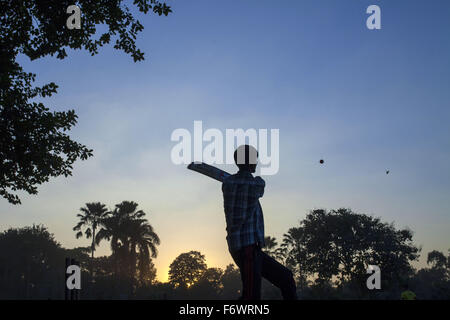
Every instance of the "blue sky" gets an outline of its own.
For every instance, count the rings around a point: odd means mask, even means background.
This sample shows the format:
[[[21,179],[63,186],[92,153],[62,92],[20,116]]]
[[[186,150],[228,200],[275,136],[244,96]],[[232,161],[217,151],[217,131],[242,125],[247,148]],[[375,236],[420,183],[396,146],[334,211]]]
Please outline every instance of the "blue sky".
[[[446,1],[374,1],[356,0],[334,1],[171,1],[174,13],[167,17],[141,16],[145,29],[139,36],[138,45],[146,54],[145,62],[134,63],[131,57],[105,46],[95,58],[84,52],[70,52],[69,57],[62,61],[49,57],[33,62],[20,58],[25,69],[38,74],[37,85],[53,81],[59,85],[59,94],[45,101],[54,111],[75,108],[80,121],[72,133],[74,138],[94,149],[94,158],[76,164],[73,177],[55,179],[42,186],[37,196],[23,195],[21,207],[0,201],[0,220],[2,229],[40,223],[46,224],[63,245],[69,247],[87,245],[87,240],[76,240],[71,228],[76,224],[76,213],[85,202],[100,201],[111,207],[123,200],[137,201],[162,239],[159,256],[155,261],[160,279],[165,280],[170,262],[180,253],[193,249],[205,253],[208,265],[223,267],[232,260],[226,249],[224,220],[220,184],[170,163],[170,150],[175,144],[169,140],[173,130],[179,128],[193,129],[193,120],[202,120],[204,128],[263,128],[280,130],[280,169],[277,175],[266,177],[267,188],[262,203],[264,209],[267,233],[278,238],[312,209],[346,207],[377,216],[400,227],[410,227],[415,233],[415,242],[423,247],[421,266],[427,252],[433,249],[445,251],[450,248],[450,110],[450,3]],[[373,31],[366,29],[366,8],[373,3],[381,7],[382,29]],[[109,252],[104,244],[98,254]],[[326,159],[323,167],[318,164],[320,158]]]

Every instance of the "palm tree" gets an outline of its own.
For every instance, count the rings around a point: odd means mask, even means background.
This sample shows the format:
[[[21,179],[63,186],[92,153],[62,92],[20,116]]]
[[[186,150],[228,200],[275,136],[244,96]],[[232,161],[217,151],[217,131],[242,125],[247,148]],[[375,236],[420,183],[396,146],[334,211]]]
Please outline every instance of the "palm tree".
[[[99,243],[103,240],[110,241],[111,249],[113,253],[115,266],[115,274],[119,273],[124,276],[128,275],[131,279],[136,277],[136,264],[139,263],[139,271],[145,273],[150,265],[150,257],[156,257],[157,253],[156,247],[161,241],[147,220],[143,218],[146,214],[141,210],[137,210],[138,204],[131,201],[124,201],[117,205],[112,214],[101,222],[102,228],[98,233],[95,241]]]
[[[97,234],[95,240],[97,245],[103,240],[110,241],[110,247],[112,252],[112,256],[114,268],[114,274],[117,275],[119,270],[118,261],[118,257],[120,253],[122,247],[121,239],[123,239],[123,235],[122,218],[117,214],[117,210],[115,210],[111,213],[112,214],[101,221],[101,228]]]
[[[143,283],[145,275],[150,271],[151,258],[156,258],[158,253],[156,246],[160,244],[160,240],[157,234],[155,233],[153,228],[146,219],[139,219],[132,222],[130,226],[130,255],[131,275],[136,276],[136,261],[138,265],[139,278]]]
[[[76,215],[81,219],[78,223],[73,229],[74,231],[78,231],[76,235],[77,239],[83,236],[82,228],[85,227],[84,234],[88,239],[92,237],[91,250],[91,262],[94,257],[94,253],[96,246],[96,240],[95,242],[96,235],[96,231],[99,225],[109,214],[109,212],[105,205],[98,202],[93,203],[86,203],[86,207],[80,208],[81,214]],[[92,274],[92,268],[91,270],[91,276]]]
[[[267,236],[264,238],[265,246],[262,250],[264,252],[277,260],[281,261],[283,260],[283,256],[282,249],[278,248],[278,244],[276,238],[274,237]]]

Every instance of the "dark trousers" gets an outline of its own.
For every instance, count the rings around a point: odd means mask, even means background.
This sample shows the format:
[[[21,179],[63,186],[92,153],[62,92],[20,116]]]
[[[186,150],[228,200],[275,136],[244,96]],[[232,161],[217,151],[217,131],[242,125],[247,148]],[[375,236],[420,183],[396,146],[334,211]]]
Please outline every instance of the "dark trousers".
[[[297,298],[295,281],[294,281],[292,272],[267,254],[261,251],[260,247],[256,245],[250,245],[252,246],[247,246],[235,252],[230,252],[233,258],[240,270],[243,285],[242,296],[243,300],[261,300],[261,281],[263,277],[281,290],[282,295],[284,300],[296,300]]]

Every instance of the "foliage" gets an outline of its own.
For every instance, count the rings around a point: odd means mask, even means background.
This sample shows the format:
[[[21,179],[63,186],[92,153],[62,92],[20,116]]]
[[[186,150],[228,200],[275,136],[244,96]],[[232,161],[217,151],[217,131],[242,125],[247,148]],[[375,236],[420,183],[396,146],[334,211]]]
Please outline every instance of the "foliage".
[[[446,257],[442,252],[435,250],[432,251],[427,254],[427,263],[430,267],[419,270],[409,281],[409,286],[416,294],[421,299],[432,299],[434,300],[439,299],[450,300],[450,266],[447,261],[450,261],[450,254]]]
[[[427,258],[427,264],[430,264],[432,269],[441,269],[441,270],[449,268],[448,260],[443,253],[436,250],[432,250],[434,251],[429,252]]]
[[[241,292],[242,286],[240,273],[238,268],[232,264],[228,264],[223,272],[221,280],[222,284],[222,298],[227,299],[236,299],[241,296]]]
[[[189,252],[180,254],[171,264],[169,268],[169,282],[174,285],[175,288],[179,287],[184,288],[188,288],[200,280],[203,274],[207,268],[204,255],[197,251],[191,251]]]
[[[365,284],[367,265],[378,265],[383,271],[383,287],[393,286],[401,282],[403,277],[409,277],[413,271],[410,263],[418,259],[420,250],[412,243],[412,232],[406,229],[402,230],[396,230],[393,225],[381,222],[379,218],[355,213],[348,209],[339,209],[328,212],[324,210],[312,210],[301,223],[299,227],[291,228],[284,237],[283,244],[286,264],[292,266],[299,280],[306,284],[308,280],[313,280],[317,286],[326,286],[333,282],[340,286],[352,283],[356,285],[354,291],[366,291]]]
[[[85,227],[84,235],[85,235],[87,239],[92,238],[91,248],[90,249],[92,257],[93,259],[96,244],[95,242],[96,232],[97,228],[103,219],[104,219],[109,215],[109,211],[107,210],[106,205],[99,202],[93,203],[86,203],[86,207],[79,208],[82,214],[77,214],[77,216],[80,220],[77,224],[73,229],[73,231],[78,231],[76,235],[77,239],[83,236],[82,228]]]
[[[6,74],[4,69],[8,65],[4,61],[3,52],[0,51],[0,61],[2,68],[0,75],[0,195],[13,204],[19,204],[20,200],[15,192],[22,190],[32,194],[37,194],[37,186],[45,182],[49,181],[50,177],[56,177],[62,175],[66,177],[72,174],[73,164],[77,159],[85,160],[92,155],[92,151],[83,145],[72,140],[67,133],[76,123],[77,116],[73,110],[65,112],[51,112],[41,103],[30,101],[40,97],[50,96],[55,93],[57,86],[53,83],[35,89],[31,85],[35,78],[34,74],[23,72],[22,68],[15,62],[11,62],[11,66]]]
[[[222,279],[223,273],[222,269],[218,268],[207,268],[203,273],[197,282],[195,282],[189,290],[192,294],[195,299],[219,299],[222,289],[223,291]]]
[[[267,236],[264,238],[265,246],[262,250],[264,252],[269,255],[275,259],[280,261],[283,260],[284,255],[284,251],[280,247],[279,249],[277,241],[275,237]]]
[[[239,271],[232,263],[224,269],[207,267],[205,256],[197,251],[183,253],[176,257],[170,266],[168,283],[155,281],[156,271],[152,258],[156,256],[157,241],[144,217],[145,213],[134,202],[124,201],[116,206],[114,211],[101,221],[100,225],[103,235],[99,232],[95,238],[117,242],[111,255],[92,258],[90,246],[71,249],[62,248],[47,229],[41,225],[9,230],[0,233],[0,299],[61,299],[64,295],[62,284],[64,280],[63,270],[65,257],[72,257],[79,261],[82,269],[82,299],[236,299],[241,295],[241,280]],[[293,270],[297,278],[298,294],[301,299],[399,299],[406,285],[421,299],[450,299],[450,267],[448,263],[450,256],[435,250],[428,253],[428,267],[414,272],[409,264],[418,256],[418,249],[413,245],[410,231],[397,230],[390,224],[383,223],[378,219],[346,210],[340,209],[328,212],[323,210],[313,210],[298,226],[289,230],[284,236],[281,246],[273,245],[277,243],[276,238],[270,237],[269,252],[279,252],[281,261]],[[388,278],[382,284],[382,290],[371,292],[360,287],[365,286],[367,274],[358,273],[366,262],[380,265],[382,278]],[[261,296],[265,299],[281,299],[279,289],[263,279]],[[147,244],[148,252],[145,256],[149,258],[144,269],[140,264],[140,240],[151,242],[155,248]],[[94,269],[92,280],[87,275],[88,266]],[[325,255],[323,247],[329,248],[330,253]],[[112,228],[108,221],[119,223]],[[134,241],[136,257],[132,257]],[[345,247],[352,259],[343,252]],[[333,262],[332,258],[339,259],[339,263]],[[139,234],[140,228],[147,231]],[[327,262],[333,267],[324,267]]]
[[[124,201],[116,205],[114,210],[100,221],[101,228],[94,239],[98,245],[103,239],[109,241],[112,252],[114,273],[118,277],[131,279],[131,284],[138,280],[142,283],[150,283],[154,280],[156,273],[151,259],[157,257],[157,250],[156,246],[160,244],[160,239],[146,219],[144,218],[145,214],[142,210],[137,210],[138,204],[131,201]]]
[[[68,57],[66,49],[87,50],[92,56],[98,53],[99,48],[114,41],[114,48],[130,55],[135,62],[143,60],[144,55],[135,44],[138,33],[143,30],[143,24],[131,13],[131,9],[121,0],[116,1],[102,0],[97,1],[79,0],[75,2],[82,10],[82,25],[80,30],[69,30],[66,26],[67,15],[66,9],[75,3],[67,0],[0,1],[0,184],[0,195],[13,204],[20,204],[20,199],[15,192],[24,191],[30,194],[36,194],[38,185],[48,181],[52,177],[72,175],[73,163],[78,159],[85,160],[92,155],[92,150],[70,138],[67,132],[78,122],[75,110],[52,112],[43,103],[36,101],[42,98],[49,97],[56,93],[58,86],[52,82],[41,87],[34,87],[35,74],[25,72],[16,60],[20,54],[32,60],[55,55],[59,60]],[[133,4],[140,12],[145,14],[151,11],[159,15],[168,15],[172,9],[164,3],[154,0],[134,0]],[[99,26],[107,30],[97,37]]]
[[[65,263],[64,250],[43,225],[34,225],[32,226],[19,229],[9,229],[0,234],[0,299],[14,299],[23,298],[30,299],[43,294],[54,298],[61,294],[61,284],[64,280],[62,271]]]

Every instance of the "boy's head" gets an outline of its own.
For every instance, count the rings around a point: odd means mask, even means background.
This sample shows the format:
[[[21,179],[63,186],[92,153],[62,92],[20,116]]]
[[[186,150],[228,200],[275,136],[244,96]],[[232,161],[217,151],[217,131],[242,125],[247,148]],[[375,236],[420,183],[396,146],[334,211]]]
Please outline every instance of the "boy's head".
[[[258,154],[257,150],[253,147],[249,145],[241,145],[235,150],[234,155],[234,160],[240,171],[248,171],[252,173],[255,173],[258,158]]]

